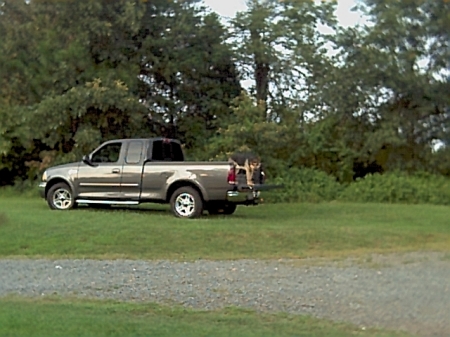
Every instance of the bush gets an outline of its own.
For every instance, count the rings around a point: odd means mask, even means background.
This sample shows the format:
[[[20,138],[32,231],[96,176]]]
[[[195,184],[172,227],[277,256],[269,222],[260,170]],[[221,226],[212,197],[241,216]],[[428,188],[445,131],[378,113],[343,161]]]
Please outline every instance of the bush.
[[[264,194],[264,200],[271,202],[318,202],[335,200],[339,195],[343,188],[336,180],[335,178],[321,171],[307,168],[300,169],[294,168],[279,173],[275,179],[266,183],[271,184],[281,184],[285,186],[281,189],[276,190]]]
[[[378,174],[368,175],[352,183],[340,194],[339,199],[344,201],[361,202],[401,203],[406,203],[415,204],[421,203],[450,205],[450,179],[440,176],[423,173],[412,175],[400,172],[395,172],[382,175]]]
[[[34,180],[28,179],[30,180],[19,181],[15,181],[14,186],[13,184],[13,189],[21,194],[30,195],[37,195],[38,190],[39,180]]]
[[[15,196],[19,195],[25,197],[35,197],[39,196],[39,191],[38,187],[39,181],[33,180],[26,180],[22,181],[20,180],[16,180],[13,186],[0,186],[0,192],[2,196]]]
[[[424,173],[418,173],[411,175],[401,172],[368,175],[347,185],[341,185],[334,178],[321,171],[305,168],[301,169],[294,168],[278,173],[277,177],[267,182],[269,184],[283,184],[284,188],[263,194],[265,201],[277,203],[282,202],[320,202],[338,200],[343,201],[356,202],[393,203],[450,205],[450,179],[446,177]]]

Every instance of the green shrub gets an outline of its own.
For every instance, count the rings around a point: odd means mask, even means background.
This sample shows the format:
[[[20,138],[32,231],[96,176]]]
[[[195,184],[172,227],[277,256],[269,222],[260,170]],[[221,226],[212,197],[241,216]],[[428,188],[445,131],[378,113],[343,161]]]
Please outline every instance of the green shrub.
[[[24,197],[36,197],[39,195],[39,191],[38,187],[39,181],[33,180],[26,180],[22,181],[20,180],[16,180],[13,186],[4,186],[0,187],[0,192],[2,196],[13,196],[20,195]]]
[[[404,203],[415,204],[421,203],[450,205],[450,179],[440,176],[423,173],[412,175],[400,172],[394,172],[381,175],[379,174],[369,175],[350,184],[342,192],[339,197],[340,200],[356,202]]]
[[[264,199],[269,202],[318,202],[335,200],[339,195],[343,188],[336,180],[334,177],[328,175],[324,172],[317,170],[306,168],[299,169],[295,168],[292,168],[278,174],[276,178],[266,183],[271,184],[281,184],[285,187],[264,194]]]
[[[267,182],[269,184],[283,184],[284,188],[263,194],[263,198],[268,202],[320,202],[336,200],[354,202],[395,203],[420,204],[431,204],[450,205],[450,179],[445,177],[426,173],[418,173],[411,175],[401,172],[368,175],[347,185],[341,185],[332,177],[321,171],[305,168],[301,169],[294,168],[280,172],[277,177]]]

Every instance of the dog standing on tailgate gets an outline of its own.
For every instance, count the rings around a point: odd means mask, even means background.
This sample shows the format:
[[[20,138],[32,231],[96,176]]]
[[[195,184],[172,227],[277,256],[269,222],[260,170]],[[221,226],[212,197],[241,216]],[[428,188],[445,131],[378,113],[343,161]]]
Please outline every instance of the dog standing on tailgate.
[[[231,156],[229,160],[233,163],[238,171],[242,170],[245,171],[246,181],[247,185],[251,187],[257,184],[262,184],[264,181],[264,173],[262,169],[262,165],[259,157],[251,153],[236,153]]]

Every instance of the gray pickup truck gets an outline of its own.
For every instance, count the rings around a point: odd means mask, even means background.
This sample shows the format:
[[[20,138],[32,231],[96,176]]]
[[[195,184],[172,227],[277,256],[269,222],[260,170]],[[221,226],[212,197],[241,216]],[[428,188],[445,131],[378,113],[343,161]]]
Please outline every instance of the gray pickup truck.
[[[44,173],[39,187],[41,197],[45,199],[51,209],[68,210],[82,203],[92,207],[103,207],[107,205],[135,205],[146,202],[163,203],[170,203],[171,209],[175,216],[183,218],[192,218],[200,216],[206,210],[213,214],[233,214],[238,204],[251,205],[258,204],[260,191],[269,188],[264,183],[264,173],[261,167],[246,164],[241,166],[233,160],[226,162],[185,162],[180,142],[172,139],[154,138],[150,139],[124,139],[107,141],[97,148],[89,155],[83,157],[83,161],[48,168]]]

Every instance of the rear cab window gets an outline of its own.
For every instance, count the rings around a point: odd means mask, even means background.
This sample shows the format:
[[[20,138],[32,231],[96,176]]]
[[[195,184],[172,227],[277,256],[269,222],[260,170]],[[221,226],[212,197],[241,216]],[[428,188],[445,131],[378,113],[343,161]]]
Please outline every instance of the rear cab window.
[[[153,142],[152,153],[152,161],[165,161],[180,162],[184,161],[184,157],[182,149],[179,143],[168,140],[157,140]]]

